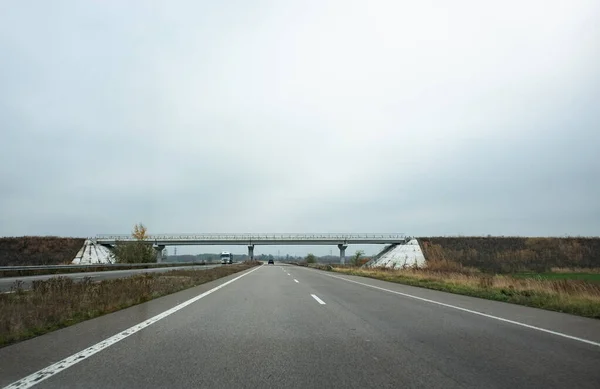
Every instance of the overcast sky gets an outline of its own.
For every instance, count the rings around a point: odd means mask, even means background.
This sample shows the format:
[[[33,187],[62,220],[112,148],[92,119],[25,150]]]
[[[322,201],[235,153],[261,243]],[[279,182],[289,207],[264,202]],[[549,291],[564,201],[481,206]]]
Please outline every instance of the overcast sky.
[[[597,0],[435,1],[283,1],[3,1],[0,7],[0,235],[92,236],[104,233],[128,233],[136,222],[144,222],[152,233],[175,232],[402,232],[412,235],[600,235],[600,4]]]

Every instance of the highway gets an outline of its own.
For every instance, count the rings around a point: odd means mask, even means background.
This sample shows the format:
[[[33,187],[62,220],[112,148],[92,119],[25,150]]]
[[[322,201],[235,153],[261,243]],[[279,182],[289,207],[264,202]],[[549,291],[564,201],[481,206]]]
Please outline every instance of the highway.
[[[58,274],[43,275],[19,277],[6,277],[0,278],[0,293],[11,291],[11,287],[15,286],[15,281],[19,280],[24,283],[20,286],[24,289],[30,289],[32,281],[42,280],[46,280],[53,277],[67,277],[76,280],[81,280],[86,277],[90,277],[93,281],[97,281],[129,277],[137,274],[163,272],[175,270],[189,270],[193,269],[200,270],[213,268],[222,265],[218,264],[214,264],[212,265],[184,266],[158,268],[115,270],[94,272],[85,272]]]
[[[387,388],[600,388],[600,321],[564,314],[311,269],[277,264],[262,266],[0,349],[0,387],[73,388]]]

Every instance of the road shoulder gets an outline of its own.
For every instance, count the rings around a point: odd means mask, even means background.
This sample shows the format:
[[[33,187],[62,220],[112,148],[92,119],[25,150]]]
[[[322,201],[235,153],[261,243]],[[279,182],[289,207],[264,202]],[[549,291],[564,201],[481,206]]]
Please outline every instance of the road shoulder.
[[[8,346],[0,349],[0,366],[2,366],[2,374],[0,378],[0,387],[9,384],[30,374],[106,339],[122,331],[172,308],[190,299],[257,268],[255,267],[194,287],[168,295],[125,309],[79,323],[75,325]]]
[[[340,282],[351,282],[358,286],[378,290],[382,293],[391,293],[384,289],[413,296],[419,299],[426,299],[453,306],[529,325],[600,343],[600,320],[586,318],[574,315],[490,300],[438,291],[365,277],[350,275],[345,275],[338,273],[302,267],[297,267],[303,270],[313,272]],[[407,296],[397,295],[398,298],[412,298]],[[423,304],[433,304],[422,300],[418,300]],[[444,309],[453,309],[448,306]]]

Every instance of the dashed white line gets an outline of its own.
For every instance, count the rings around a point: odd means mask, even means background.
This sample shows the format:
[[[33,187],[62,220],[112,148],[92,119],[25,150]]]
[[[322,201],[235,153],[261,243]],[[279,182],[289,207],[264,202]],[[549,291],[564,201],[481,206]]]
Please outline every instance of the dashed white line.
[[[263,267],[259,266],[254,269],[188,300],[145,321],[131,327],[115,335],[47,367],[21,379],[5,387],[4,389],[20,389],[29,388],[43,381],[105,349],[118,342],[164,318],[203,298],[245,276]]]
[[[318,302],[318,303],[322,305],[326,305],[326,303],[317,296],[313,294],[310,295]]]
[[[300,282],[296,279],[293,280],[297,283],[298,283]]]

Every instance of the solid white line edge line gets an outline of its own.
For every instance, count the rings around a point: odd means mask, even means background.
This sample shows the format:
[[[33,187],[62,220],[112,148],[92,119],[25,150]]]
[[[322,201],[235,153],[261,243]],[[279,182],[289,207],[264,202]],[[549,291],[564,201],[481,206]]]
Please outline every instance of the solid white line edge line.
[[[3,389],[22,389],[29,388],[84,360],[97,353],[155,323],[164,318],[205,297],[243,277],[261,268],[261,265],[237,277],[215,287],[149,319],[143,322],[137,324],[115,335],[66,358],[47,367],[8,385]]]
[[[326,305],[326,303],[317,296],[315,294],[311,294],[311,295],[318,303],[322,305]]]
[[[546,329],[504,318],[456,306],[416,296],[371,285],[342,277],[321,273],[324,275],[330,277],[335,278],[354,283],[376,289],[400,295],[418,300],[427,302],[446,307],[493,319],[504,322],[543,332],[570,339],[574,340],[595,346],[600,347],[600,343],[593,341]]]

